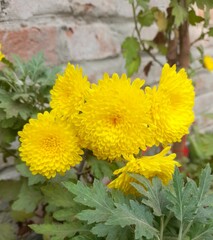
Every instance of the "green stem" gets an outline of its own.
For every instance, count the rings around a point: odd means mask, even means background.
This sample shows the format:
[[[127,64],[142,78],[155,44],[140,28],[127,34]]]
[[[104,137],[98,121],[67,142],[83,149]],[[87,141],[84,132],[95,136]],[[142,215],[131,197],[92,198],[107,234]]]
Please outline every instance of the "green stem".
[[[160,240],[163,240],[163,235],[165,226],[164,228],[164,216],[162,216],[160,220]]]
[[[178,239],[178,240],[182,240],[183,238],[183,234],[182,236],[183,232],[183,225],[181,221],[179,232]]]
[[[170,211],[164,223],[164,229],[165,229],[172,216],[172,212]]]
[[[150,52],[151,51],[147,49],[144,44],[142,40],[140,35],[140,31],[138,27],[137,22],[136,10],[134,2],[134,0],[132,4],[131,4],[132,6],[133,16],[135,28],[137,35],[137,37],[141,46],[143,51],[144,51],[156,62],[162,67],[163,67],[163,64]]]

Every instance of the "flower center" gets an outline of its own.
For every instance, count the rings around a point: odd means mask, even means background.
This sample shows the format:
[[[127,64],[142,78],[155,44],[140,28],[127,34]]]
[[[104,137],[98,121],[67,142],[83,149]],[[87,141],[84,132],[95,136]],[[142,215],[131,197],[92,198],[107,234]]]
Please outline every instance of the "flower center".
[[[60,141],[59,140],[56,136],[53,136],[49,135],[51,136],[47,136],[43,139],[42,144],[42,146],[45,150],[50,151],[57,151],[60,145]]]
[[[114,126],[118,125],[121,121],[121,116],[117,115],[113,115],[115,116],[111,116],[110,121]]]

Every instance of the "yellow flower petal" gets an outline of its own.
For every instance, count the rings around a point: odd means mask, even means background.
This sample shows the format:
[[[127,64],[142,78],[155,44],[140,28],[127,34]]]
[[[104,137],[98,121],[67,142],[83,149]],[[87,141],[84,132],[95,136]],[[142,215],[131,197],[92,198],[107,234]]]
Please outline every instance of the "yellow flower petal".
[[[158,154],[153,156],[146,156],[139,158],[133,158],[129,161],[127,163],[125,166],[115,171],[114,174],[119,176],[109,184],[108,185],[109,188],[116,188],[128,194],[137,194],[137,192],[134,187],[129,183],[133,182],[137,181],[128,174],[131,173],[139,174],[150,180],[155,177],[159,177],[164,184],[168,184],[168,183],[172,178],[174,172],[175,166],[180,166],[180,164],[174,160],[176,156],[175,154],[171,154],[167,156],[165,156],[171,148],[169,146],[162,151]]]
[[[151,88],[147,87],[145,91],[147,96],[151,102],[151,113],[153,124],[157,127],[154,131],[155,140],[157,145],[160,143],[166,144],[180,141],[182,137],[186,134],[188,134],[190,125],[194,122],[194,114],[193,110],[195,94],[194,89],[192,82],[188,77],[184,69],[182,69],[178,72],[176,72],[176,66],[171,67],[167,64],[165,64],[162,70],[159,86],[158,88],[156,87]]]
[[[139,153],[139,149],[146,149],[146,146],[153,144],[153,138],[149,129],[151,122],[149,111],[150,111],[150,100],[146,98],[144,92],[141,88],[144,84],[144,80],[137,79],[131,83],[131,81],[124,73],[120,78],[118,74],[114,74],[110,78],[106,73],[100,81],[99,80],[98,85],[92,85],[92,89],[82,109],[82,112],[76,120],[76,127],[83,147],[92,150],[94,154],[100,159],[104,159],[113,160],[122,156],[126,158],[130,155]]]
[[[78,140],[74,133],[73,129],[68,124],[57,117],[54,112],[46,112],[43,114],[38,114],[37,119],[30,119],[29,123],[25,125],[22,131],[18,132],[20,139],[21,145],[19,149],[21,159],[29,166],[30,170],[33,174],[40,174],[48,178],[54,177],[58,173],[63,174],[72,167],[78,164],[82,159],[80,155],[84,152],[80,149]]]
[[[211,56],[207,55],[205,57],[204,55],[203,63],[204,61],[204,66],[207,70],[212,71],[213,71],[213,58]]]
[[[77,66],[72,65],[68,63],[63,75],[58,75],[58,77],[55,84],[50,92],[51,96],[50,106],[53,109],[59,114],[65,118],[70,119],[72,120],[81,110],[83,104],[90,88],[90,84],[86,76],[83,76],[83,74],[82,69]]]

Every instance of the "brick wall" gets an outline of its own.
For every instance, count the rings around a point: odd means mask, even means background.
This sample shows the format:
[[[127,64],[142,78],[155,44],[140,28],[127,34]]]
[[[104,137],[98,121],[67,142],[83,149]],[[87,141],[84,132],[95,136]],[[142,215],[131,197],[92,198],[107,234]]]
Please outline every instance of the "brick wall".
[[[124,66],[124,61],[121,55],[120,47],[123,40],[126,36],[131,34],[133,29],[132,14],[131,8],[127,0],[0,0],[0,42],[2,43],[4,52],[8,57],[12,53],[27,59],[39,51],[43,51],[48,64],[52,65],[65,64],[69,61],[80,64],[91,81],[95,81],[100,78],[105,71],[111,73],[116,72],[121,73],[125,71]],[[213,121],[210,120],[203,116],[203,112],[213,112],[213,73],[209,73],[203,71],[193,79],[196,83],[197,94],[195,110],[197,115],[196,121],[205,130],[212,129]],[[158,80],[160,72],[160,68],[155,66],[148,78],[144,77],[143,70],[139,71],[138,75],[142,78],[148,79],[148,83],[152,83]],[[205,48],[205,52],[213,56],[213,39],[202,42]],[[170,0],[152,0],[150,4],[157,5],[163,9]],[[156,28],[154,26],[151,32],[149,28],[144,30],[143,34],[147,39],[154,33]],[[191,39],[195,38],[199,32],[199,28],[195,28],[191,30]],[[147,58],[144,54],[143,59],[143,66],[147,62]]]

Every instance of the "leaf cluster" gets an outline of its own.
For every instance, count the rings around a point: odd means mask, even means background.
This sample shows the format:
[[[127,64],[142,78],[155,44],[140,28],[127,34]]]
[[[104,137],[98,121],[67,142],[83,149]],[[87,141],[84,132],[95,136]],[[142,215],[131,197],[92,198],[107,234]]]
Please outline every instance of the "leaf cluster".
[[[9,149],[10,143],[14,141],[17,135],[17,131],[19,131],[28,120],[30,118],[36,116],[38,112],[42,112],[49,108],[48,101],[49,103],[49,91],[54,83],[56,73],[59,72],[59,68],[52,68],[45,66],[44,58],[42,53],[39,53],[29,61],[25,62],[15,55],[12,62],[14,63],[4,60],[5,66],[0,71],[0,129],[1,133],[0,138],[0,150],[3,154],[4,159],[5,158],[16,153]]]
[[[183,175],[176,168],[172,183],[168,186],[163,186],[159,179],[154,178],[152,182],[139,175],[133,174],[132,176],[137,181],[132,184],[138,192],[138,196],[128,196],[116,190],[109,190],[104,184],[97,180],[94,181],[93,185],[89,186],[79,181],[76,183],[69,181],[63,182],[64,199],[60,196],[62,189],[61,185],[51,190],[52,186],[45,186],[42,190],[46,200],[51,206],[55,205],[55,210],[53,210],[53,219],[60,221],[60,224],[55,222],[38,225],[30,225],[35,232],[48,236],[52,239],[101,239],[114,240],[122,239],[126,240],[139,239],[156,239],[160,240],[173,239],[182,239],[199,240],[212,239],[213,235],[213,194],[210,192],[212,181],[211,169],[208,165],[201,173],[198,186],[192,179],[184,179]]]
[[[200,47],[197,43],[207,37],[213,37],[213,28],[209,26],[210,15],[210,11],[213,7],[213,2],[210,0],[205,1],[199,0],[186,0],[188,1],[171,0],[165,10],[163,10],[157,6],[151,6],[150,1],[148,0],[129,0],[130,5],[131,4],[134,22],[134,30],[132,36],[128,36],[124,41],[122,45],[122,50],[125,61],[125,66],[128,76],[131,76],[138,71],[143,59],[144,54],[150,56],[150,61],[146,62],[143,70],[145,75],[148,75],[153,64],[156,63],[161,66],[163,65],[160,60],[160,56],[164,56],[171,65],[176,64],[181,65],[179,56],[180,54],[179,45],[181,41],[180,38],[183,37],[181,33],[181,28],[186,24],[189,26],[196,26],[199,24],[201,32],[197,38],[192,42],[188,44],[189,46],[188,52],[191,53],[190,59],[191,63],[198,62],[200,66],[203,66],[203,51],[200,51]],[[152,31],[155,31],[153,25],[157,26],[157,31],[153,38],[149,39],[145,38],[143,32],[145,28],[152,28]],[[201,55],[195,58],[190,50],[191,47],[197,48],[197,52]],[[204,9],[203,16],[200,16],[196,9]],[[196,69],[189,69],[189,73],[195,74]]]

